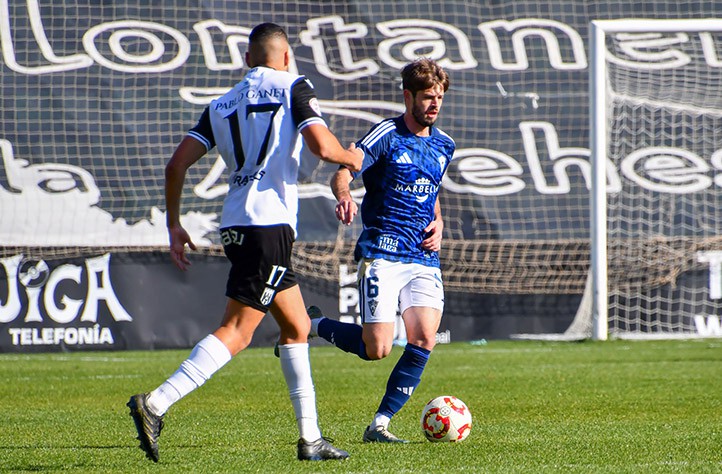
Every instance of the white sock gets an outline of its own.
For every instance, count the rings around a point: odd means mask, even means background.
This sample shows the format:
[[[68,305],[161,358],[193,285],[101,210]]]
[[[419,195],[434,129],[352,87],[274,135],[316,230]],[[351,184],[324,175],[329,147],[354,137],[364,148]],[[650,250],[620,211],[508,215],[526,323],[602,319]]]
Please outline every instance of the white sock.
[[[180,366],[178,370],[156,389],[150,393],[147,402],[150,409],[157,415],[163,415],[169,407],[192,391],[202,385],[217,371],[231,359],[231,354],[225,345],[212,334],[207,336],[194,347],[189,356]]]
[[[319,318],[315,318],[311,319],[311,328],[309,334],[312,337],[317,337],[318,335],[318,326],[321,320],[325,319],[325,317],[321,317]]]
[[[307,441],[315,441],[321,437],[316,407],[315,389],[313,383],[310,364],[308,343],[279,345],[279,352],[282,370],[289,392],[301,438]]]
[[[376,413],[373,420],[371,424],[371,429],[373,429],[379,426],[385,428],[383,429],[387,429],[390,421],[389,417],[382,414]]]

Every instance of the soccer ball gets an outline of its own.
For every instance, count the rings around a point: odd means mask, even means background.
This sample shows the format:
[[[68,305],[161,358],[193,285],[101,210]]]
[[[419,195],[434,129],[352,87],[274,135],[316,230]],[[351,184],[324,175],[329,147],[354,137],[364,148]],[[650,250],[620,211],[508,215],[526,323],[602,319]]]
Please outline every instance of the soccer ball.
[[[470,432],[472,424],[472,416],[466,404],[456,397],[445,395],[430,400],[423,409],[421,419],[421,427],[425,436],[429,441],[436,442],[460,442],[467,438]]]

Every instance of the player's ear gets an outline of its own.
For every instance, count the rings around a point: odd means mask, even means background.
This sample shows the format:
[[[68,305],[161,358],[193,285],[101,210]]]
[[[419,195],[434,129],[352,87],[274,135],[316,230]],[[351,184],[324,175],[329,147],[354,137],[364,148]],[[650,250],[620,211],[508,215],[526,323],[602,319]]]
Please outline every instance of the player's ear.
[[[284,69],[287,70],[289,69],[290,61],[290,54],[289,49],[286,49],[284,53]]]
[[[245,54],[245,60],[246,64],[250,69],[250,52],[247,51]]]
[[[407,107],[413,104],[413,98],[414,100],[413,94],[410,90],[406,89],[403,90],[404,102]]]

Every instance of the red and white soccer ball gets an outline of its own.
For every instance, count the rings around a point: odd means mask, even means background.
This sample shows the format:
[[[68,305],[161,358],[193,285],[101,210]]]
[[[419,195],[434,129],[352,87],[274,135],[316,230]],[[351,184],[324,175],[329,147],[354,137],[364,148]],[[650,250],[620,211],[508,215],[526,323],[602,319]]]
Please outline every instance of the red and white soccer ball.
[[[429,441],[436,442],[460,442],[467,438],[470,432],[472,424],[472,416],[466,404],[455,396],[440,396],[429,401],[424,408],[421,417],[421,427],[424,434]]]

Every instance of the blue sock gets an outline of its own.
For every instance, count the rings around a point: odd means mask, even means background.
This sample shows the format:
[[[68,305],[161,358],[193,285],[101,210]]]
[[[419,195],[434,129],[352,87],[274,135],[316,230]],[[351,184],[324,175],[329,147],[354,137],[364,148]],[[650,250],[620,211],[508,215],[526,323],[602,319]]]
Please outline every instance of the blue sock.
[[[407,344],[403,353],[393,370],[388,380],[385,394],[381,401],[377,413],[382,414],[390,418],[400,410],[408,400],[414,391],[419,385],[423,371],[430,355],[430,351],[412,344]]]
[[[365,344],[362,338],[362,327],[353,323],[344,323],[334,319],[324,318],[318,323],[318,335],[342,350],[356,355],[364,360],[370,360],[367,354]]]

